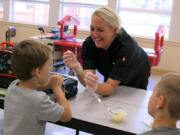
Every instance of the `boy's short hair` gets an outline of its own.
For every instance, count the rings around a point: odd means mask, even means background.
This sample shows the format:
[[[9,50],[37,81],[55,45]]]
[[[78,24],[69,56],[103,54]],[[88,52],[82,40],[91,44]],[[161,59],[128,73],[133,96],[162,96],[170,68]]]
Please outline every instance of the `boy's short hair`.
[[[158,88],[157,95],[162,95],[166,97],[168,104],[168,108],[170,117],[174,118],[178,120],[180,119],[180,74],[176,73],[168,73],[161,77],[160,81],[158,83]]]
[[[33,40],[25,40],[21,42],[13,49],[12,57],[11,55],[12,68],[14,71],[18,79],[23,80],[25,80],[24,81],[32,78],[32,71],[37,68],[37,67],[42,68],[46,61],[47,61],[51,54],[51,50],[48,46],[41,43],[37,41]]]

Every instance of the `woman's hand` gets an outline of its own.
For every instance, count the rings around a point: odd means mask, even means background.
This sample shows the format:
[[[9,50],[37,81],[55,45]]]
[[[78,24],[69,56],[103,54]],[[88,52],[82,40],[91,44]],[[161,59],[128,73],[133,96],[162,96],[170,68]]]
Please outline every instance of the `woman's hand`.
[[[69,51],[64,52],[63,57],[63,58],[65,65],[71,69],[75,69],[79,62],[78,62],[76,57],[74,53],[68,50]]]
[[[82,70],[83,72],[81,65],[78,61],[74,53],[68,50],[69,51],[67,51],[63,54],[63,58],[65,65],[71,69],[72,70],[76,70],[74,71],[78,74],[76,75],[81,74]]]
[[[86,87],[89,91],[94,92],[97,90],[99,82],[99,80],[98,76],[94,74],[91,72],[87,72],[85,75],[85,79],[84,77]]]

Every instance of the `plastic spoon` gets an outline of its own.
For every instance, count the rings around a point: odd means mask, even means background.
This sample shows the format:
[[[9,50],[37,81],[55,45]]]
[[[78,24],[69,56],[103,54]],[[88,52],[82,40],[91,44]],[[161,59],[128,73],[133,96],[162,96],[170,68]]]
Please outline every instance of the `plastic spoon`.
[[[99,98],[97,94],[93,93],[92,93],[95,98],[96,98],[98,102],[104,106],[108,111],[110,114],[113,114],[112,110]]]

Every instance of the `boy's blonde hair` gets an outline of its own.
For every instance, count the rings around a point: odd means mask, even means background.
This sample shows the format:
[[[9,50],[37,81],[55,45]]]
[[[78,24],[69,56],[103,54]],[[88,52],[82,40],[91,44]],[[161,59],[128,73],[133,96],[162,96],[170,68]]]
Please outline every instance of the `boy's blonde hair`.
[[[37,68],[42,68],[45,63],[49,58],[51,54],[51,50],[48,46],[36,41],[32,40],[25,40],[21,42],[13,49],[13,52],[11,57],[12,67],[18,79],[23,80],[27,80],[32,78],[32,71]]]
[[[165,96],[167,100],[168,104],[168,109],[170,116],[170,117],[174,118],[178,120],[180,119],[180,74],[174,73],[168,73],[161,77],[160,81],[158,83],[158,89],[157,94],[158,96],[161,95]]]
[[[92,18],[95,14],[96,15],[102,18],[110,27],[110,28],[115,29],[113,28],[118,27],[119,30],[121,27],[121,23],[119,15],[112,9],[109,7],[105,6],[100,8],[99,8],[95,10],[96,11],[92,14]]]

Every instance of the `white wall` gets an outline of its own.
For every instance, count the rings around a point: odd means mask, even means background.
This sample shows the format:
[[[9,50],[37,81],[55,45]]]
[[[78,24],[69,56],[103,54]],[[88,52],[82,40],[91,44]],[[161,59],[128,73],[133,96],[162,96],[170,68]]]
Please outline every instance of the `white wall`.
[[[175,41],[179,41],[180,43],[180,0],[174,0],[175,5],[174,3],[173,8],[171,19],[170,30],[169,36],[170,34],[169,38],[170,40]]]
[[[153,68],[164,70],[178,72],[180,72],[180,59],[179,61],[180,55],[180,42],[166,41],[165,41],[164,45],[163,52],[159,66]],[[30,36],[40,35],[40,33],[38,29],[37,30],[38,26],[30,25],[20,24],[5,22],[0,22],[0,42],[1,42],[5,40],[5,33],[9,26],[15,26],[17,30],[17,32],[16,37],[11,40],[12,42],[15,41],[17,42],[27,38]],[[146,47],[153,48],[154,44],[154,40],[147,39],[143,38],[136,38],[135,36],[136,41],[138,42],[140,46]],[[77,38],[84,39],[89,35],[89,32],[82,31],[78,31],[78,35]],[[47,27],[46,26],[45,31],[52,29],[54,27]]]

